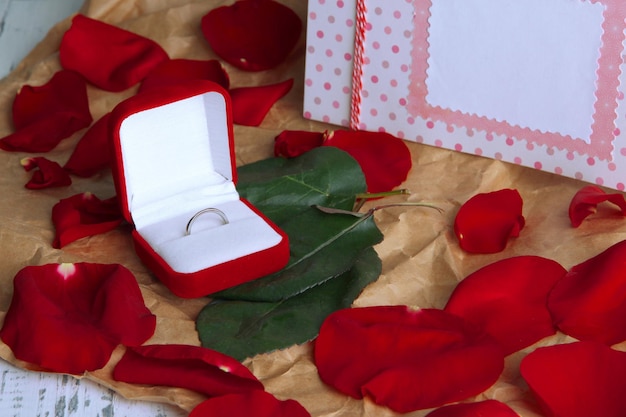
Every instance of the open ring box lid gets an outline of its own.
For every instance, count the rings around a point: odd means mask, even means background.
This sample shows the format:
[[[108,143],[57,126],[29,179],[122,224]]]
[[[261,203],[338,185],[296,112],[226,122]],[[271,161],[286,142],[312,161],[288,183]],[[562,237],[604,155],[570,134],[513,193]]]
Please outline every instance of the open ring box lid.
[[[111,113],[110,126],[114,151],[113,175],[125,219],[134,225],[133,236],[136,252],[144,264],[176,295],[187,298],[204,296],[274,272],[286,265],[289,257],[288,237],[282,231],[247,201],[241,198],[236,189],[236,172],[230,98],[221,87],[211,82],[196,82],[175,87],[143,92],[120,103]],[[199,216],[193,222],[190,234],[186,235],[187,224],[197,212],[209,208],[221,210],[229,221],[225,223],[215,210]]]

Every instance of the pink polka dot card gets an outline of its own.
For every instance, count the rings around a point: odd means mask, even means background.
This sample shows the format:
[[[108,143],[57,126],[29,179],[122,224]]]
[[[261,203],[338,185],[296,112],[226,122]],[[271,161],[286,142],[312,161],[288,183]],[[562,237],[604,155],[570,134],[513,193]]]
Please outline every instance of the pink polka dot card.
[[[335,0],[309,0],[304,105],[305,117],[343,126],[373,131],[382,130],[408,140],[483,156],[552,172],[624,191],[626,186],[626,107],[622,83],[626,68],[626,2],[621,0]]]

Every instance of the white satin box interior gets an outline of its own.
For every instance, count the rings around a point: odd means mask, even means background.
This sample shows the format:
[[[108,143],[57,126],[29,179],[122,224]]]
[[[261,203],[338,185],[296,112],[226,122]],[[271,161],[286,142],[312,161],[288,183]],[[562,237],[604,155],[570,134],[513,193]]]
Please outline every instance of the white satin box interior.
[[[133,235],[136,252],[146,266],[176,295],[188,298],[204,296],[274,272],[285,266],[289,258],[288,238],[278,227],[238,194],[236,187],[236,172],[230,102],[228,94],[217,85],[209,82],[196,82],[176,87],[141,93],[122,102],[112,111],[110,123],[114,153],[113,173],[118,196],[126,219],[134,225]]]

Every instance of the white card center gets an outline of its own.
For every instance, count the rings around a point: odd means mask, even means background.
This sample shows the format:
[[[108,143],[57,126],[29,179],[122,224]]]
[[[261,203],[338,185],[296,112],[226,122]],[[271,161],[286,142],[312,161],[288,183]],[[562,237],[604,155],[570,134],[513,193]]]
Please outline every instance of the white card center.
[[[604,5],[578,0],[432,0],[429,23],[429,53],[426,83],[428,93],[425,100],[432,106],[437,106],[543,132],[551,132],[582,139],[589,143],[592,131],[598,63],[600,53]]]

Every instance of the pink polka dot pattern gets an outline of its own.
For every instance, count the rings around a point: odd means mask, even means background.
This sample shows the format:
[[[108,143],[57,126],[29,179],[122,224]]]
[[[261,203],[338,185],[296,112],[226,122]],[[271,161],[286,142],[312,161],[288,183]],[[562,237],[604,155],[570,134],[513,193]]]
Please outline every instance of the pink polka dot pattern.
[[[305,71],[304,114],[306,118],[347,126],[350,116],[351,85],[353,57],[355,7],[356,0],[311,0],[308,16],[306,60]]]
[[[608,138],[603,139],[602,147],[608,143],[614,146],[609,159],[585,154],[580,148],[534,142],[523,137],[466,125],[457,120],[439,119],[435,117],[425,119],[408,111],[407,106],[411,105],[410,88],[414,71],[425,71],[414,65],[413,54],[428,52],[428,38],[415,40],[417,25],[428,28],[428,17],[433,0],[407,0],[403,1],[365,0],[367,8],[367,29],[364,46],[365,54],[362,82],[362,98],[360,128],[376,131],[395,132],[396,136],[411,141],[473,154],[539,169],[626,191],[626,103],[625,96],[626,64],[622,62],[621,55],[626,56],[626,46],[620,50],[620,70],[617,91],[605,91],[601,94],[612,94],[617,104],[615,121]],[[309,0],[305,77],[304,117],[348,127],[350,118],[351,79],[353,62],[356,0]],[[610,10],[615,10],[619,0],[576,0],[583,4],[600,3]],[[626,29],[626,23],[621,20],[616,36]],[[611,62],[608,55],[599,60],[600,71],[605,62]],[[603,96],[599,101],[606,103],[607,99]],[[552,0],[565,3],[572,0]],[[486,3],[498,0],[481,0]]]

